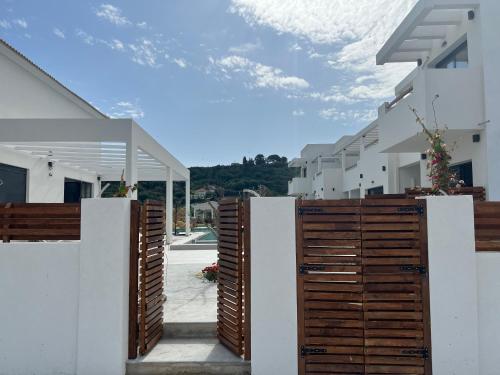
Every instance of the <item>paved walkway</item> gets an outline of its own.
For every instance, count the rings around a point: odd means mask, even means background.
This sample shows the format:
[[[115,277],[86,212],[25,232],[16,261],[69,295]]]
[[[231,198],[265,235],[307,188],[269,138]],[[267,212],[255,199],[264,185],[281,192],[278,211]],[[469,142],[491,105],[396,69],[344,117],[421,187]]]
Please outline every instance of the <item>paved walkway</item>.
[[[196,276],[205,267],[217,261],[217,249],[212,250],[171,250],[167,251],[167,266],[166,291],[167,299],[165,313],[165,322],[216,322],[217,316],[217,284],[206,282]]]

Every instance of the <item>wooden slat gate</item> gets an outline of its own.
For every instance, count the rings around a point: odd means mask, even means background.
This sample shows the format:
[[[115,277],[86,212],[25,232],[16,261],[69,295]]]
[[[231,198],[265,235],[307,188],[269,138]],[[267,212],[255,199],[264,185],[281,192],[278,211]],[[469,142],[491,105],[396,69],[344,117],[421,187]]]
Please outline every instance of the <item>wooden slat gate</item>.
[[[165,270],[164,266],[166,223],[165,210],[165,202],[145,201],[142,208],[137,201],[133,201],[131,213],[130,285],[129,296],[129,359],[137,358],[137,348],[140,355],[144,355],[152,349],[161,338],[163,331],[163,307],[165,300],[164,290],[165,278]]]
[[[297,201],[297,246],[298,340],[299,374],[431,374],[429,303],[428,288],[425,201],[399,199],[377,200]]]
[[[219,266],[218,289],[217,320],[217,333],[219,340],[223,344],[238,356],[245,355],[245,359],[250,359],[250,269],[249,204],[238,199],[226,199],[219,202],[219,217],[218,260]]]

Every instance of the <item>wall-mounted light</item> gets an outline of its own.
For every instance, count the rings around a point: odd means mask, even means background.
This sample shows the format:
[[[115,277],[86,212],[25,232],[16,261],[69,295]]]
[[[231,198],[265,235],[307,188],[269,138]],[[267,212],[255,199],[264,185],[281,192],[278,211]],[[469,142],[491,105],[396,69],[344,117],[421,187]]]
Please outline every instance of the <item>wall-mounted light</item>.
[[[386,171],[386,166],[382,166],[382,171],[386,172],[384,171]]]
[[[446,47],[448,43],[446,42],[448,41],[444,40],[441,45],[442,48]]]
[[[376,182],[373,180],[370,182],[373,184]]]
[[[417,64],[419,67],[422,66],[423,62],[424,61],[420,58],[418,59],[417,60]]]
[[[473,133],[472,138],[473,143],[479,143],[480,141],[480,134],[474,134]]]
[[[361,183],[359,183],[358,186],[361,187]]]
[[[335,188],[333,186],[332,191],[335,191]]]
[[[55,162],[51,161],[48,161],[47,166],[48,164],[49,176],[52,177],[53,175],[53,173]]]
[[[471,21],[475,19],[475,12],[473,10],[469,10],[471,11],[468,11],[468,20]]]
[[[422,153],[421,156],[421,160],[426,160],[427,159],[427,155],[424,153]]]
[[[363,179],[363,174],[360,174],[360,179]]]

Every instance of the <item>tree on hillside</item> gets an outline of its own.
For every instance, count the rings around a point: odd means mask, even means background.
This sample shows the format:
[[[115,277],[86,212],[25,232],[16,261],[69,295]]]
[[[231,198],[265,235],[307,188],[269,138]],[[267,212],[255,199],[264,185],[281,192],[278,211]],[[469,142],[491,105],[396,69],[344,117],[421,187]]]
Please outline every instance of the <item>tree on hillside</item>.
[[[267,164],[276,165],[282,164],[282,157],[276,154],[271,154],[273,155],[269,155],[266,159],[266,162]]]
[[[263,154],[258,154],[257,156],[256,154],[255,161],[255,165],[264,165],[266,162],[266,160]]]

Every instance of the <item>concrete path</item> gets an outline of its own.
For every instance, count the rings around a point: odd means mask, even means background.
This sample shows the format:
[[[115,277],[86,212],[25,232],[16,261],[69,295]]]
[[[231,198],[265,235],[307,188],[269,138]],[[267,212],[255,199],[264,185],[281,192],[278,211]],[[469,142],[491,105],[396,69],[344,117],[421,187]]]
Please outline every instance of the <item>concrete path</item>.
[[[167,251],[167,264],[166,291],[167,299],[164,317],[165,322],[216,322],[217,318],[217,284],[205,282],[195,275],[205,267],[217,261],[217,249],[212,250],[171,250]]]

